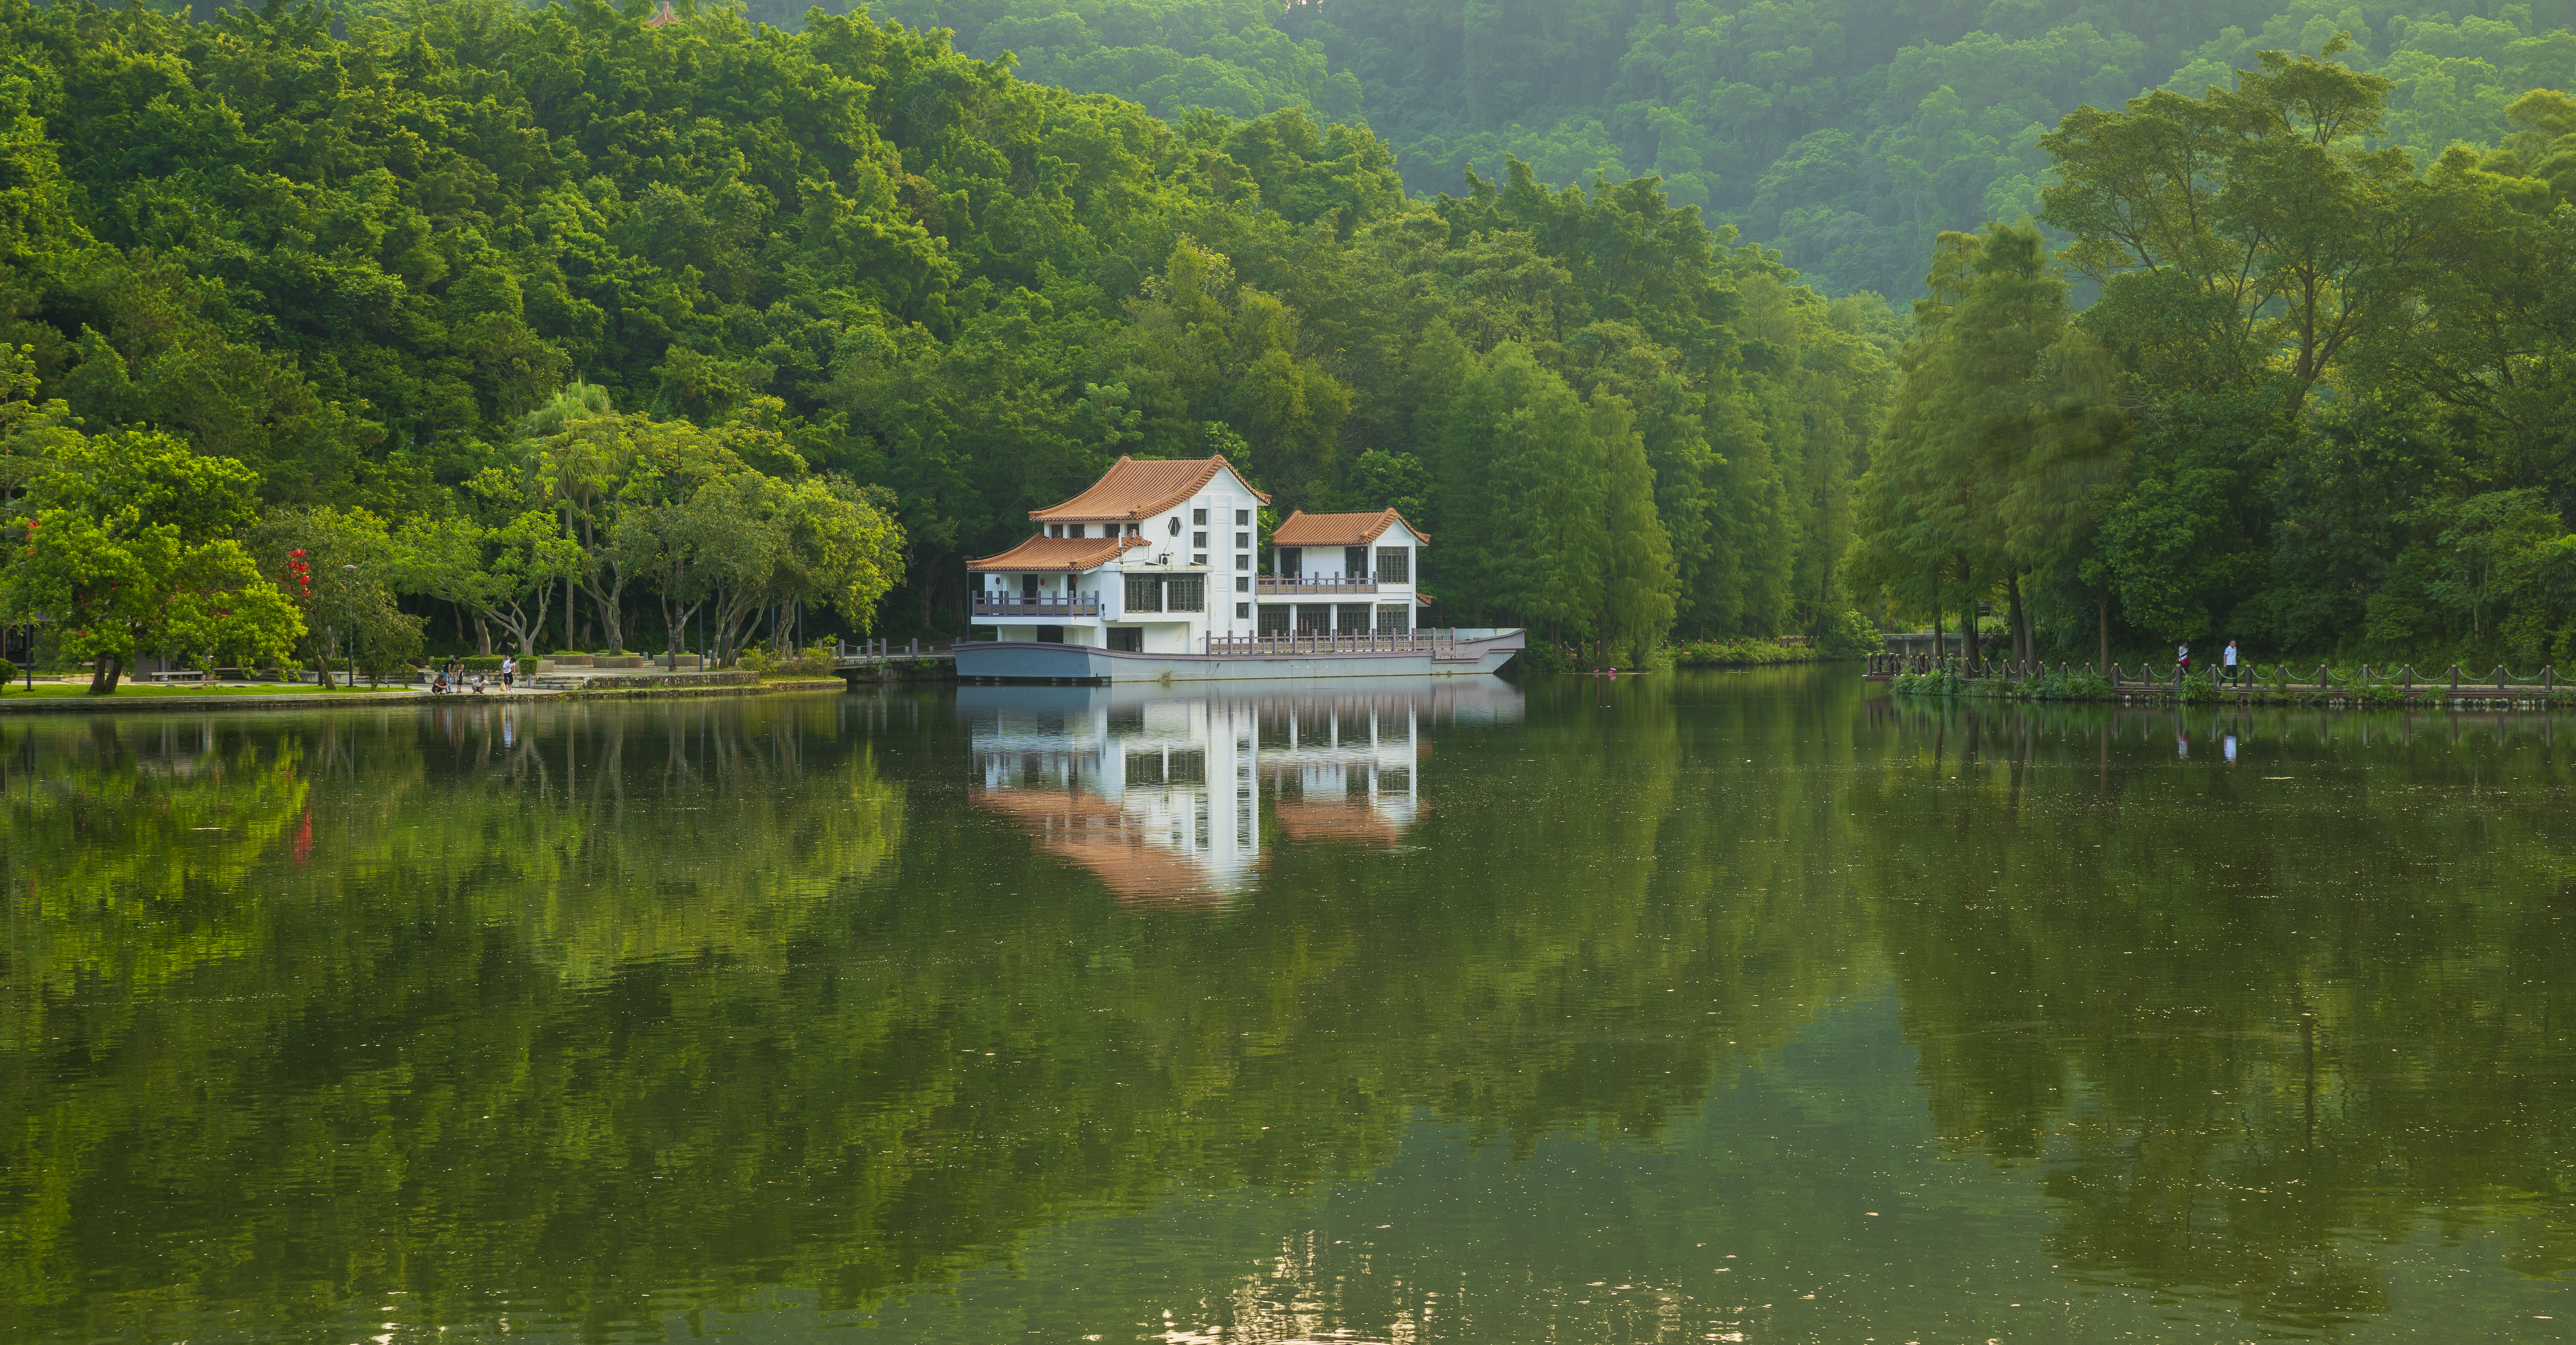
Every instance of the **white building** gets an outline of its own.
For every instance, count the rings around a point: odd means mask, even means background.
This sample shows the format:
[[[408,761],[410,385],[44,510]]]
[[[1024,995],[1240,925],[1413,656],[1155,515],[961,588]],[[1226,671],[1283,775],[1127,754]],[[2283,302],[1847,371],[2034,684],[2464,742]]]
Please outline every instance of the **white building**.
[[[1430,601],[1416,586],[1422,551],[1430,540],[1391,508],[1369,513],[1318,514],[1294,513],[1275,530],[1273,573],[1255,577],[1258,634],[1405,633],[1417,626],[1416,609]]]
[[[998,640],[1072,644],[1141,653],[1207,653],[1209,639],[1305,631],[1411,631],[1419,596],[1413,584],[1425,538],[1391,510],[1365,514],[1293,515],[1277,529],[1274,573],[1258,574],[1259,511],[1269,498],[1246,483],[1222,456],[1196,460],[1118,460],[1096,484],[1064,503],[1029,513],[1038,533],[1009,551],[968,563],[975,580],[969,619]]]

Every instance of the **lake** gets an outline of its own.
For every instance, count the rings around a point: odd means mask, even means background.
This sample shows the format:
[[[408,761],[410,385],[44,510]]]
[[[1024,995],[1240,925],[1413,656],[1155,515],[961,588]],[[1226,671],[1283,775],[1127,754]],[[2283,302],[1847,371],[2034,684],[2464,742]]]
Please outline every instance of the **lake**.
[[[0,1062],[0,1339],[150,1342],[675,1341],[1408,1342],[2571,1340],[2576,1328],[2576,748],[2546,716],[1902,703],[1832,667],[1510,683],[1485,678],[1168,688],[890,688],[837,696],[0,719],[8,894]]]

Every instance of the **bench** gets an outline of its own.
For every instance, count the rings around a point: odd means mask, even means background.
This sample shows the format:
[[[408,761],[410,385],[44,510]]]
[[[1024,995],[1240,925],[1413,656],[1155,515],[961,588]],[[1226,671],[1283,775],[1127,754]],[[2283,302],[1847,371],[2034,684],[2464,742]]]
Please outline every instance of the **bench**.
[[[187,669],[154,672],[148,675],[150,681],[157,683],[189,682],[202,683],[207,680],[206,675],[202,670]]]

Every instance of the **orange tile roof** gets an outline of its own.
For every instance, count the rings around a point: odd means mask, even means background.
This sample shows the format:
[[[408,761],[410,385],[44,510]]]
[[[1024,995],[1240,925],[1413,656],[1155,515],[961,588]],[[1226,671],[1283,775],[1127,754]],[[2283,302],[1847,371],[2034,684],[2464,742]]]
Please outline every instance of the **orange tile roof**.
[[[1008,571],[1054,571],[1077,572],[1091,569],[1118,557],[1126,548],[1147,546],[1147,539],[1137,536],[1086,538],[1063,538],[1033,536],[1009,551],[967,563],[969,572]]]
[[[1366,801],[1320,802],[1297,799],[1278,799],[1273,806],[1273,817],[1284,836],[1297,840],[1341,840],[1367,842],[1390,846],[1401,840],[1402,828],[1368,808]]]
[[[1030,511],[1032,521],[1133,521],[1175,506],[1204,488],[1220,470],[1234,470],[1222,455],[1200,460],[1138,460],[1122,455],[1098,481],[1076,497],[1050,508]],[[1269,497],[1257,491],[1251,492],[1263,503],[1269,503]]]
[[[1426,543],[1431,539],[1393,509],[1363,513],[1311,514],[1296,511],[1274,531],[1273,545],[1299,547],[1310,546],[1363,545],[1375,542],[1394,522],[1404,521],[1417,539]]]
[[[1131,816],[1105,799],[1056,789],[979,790],[971,797],[979,805],[1022,824],[1039,850],[1094,872],[1124,905],[1169,908],[1224,906],[1227,898],[1213,876],[1185,854],[1171,851],[1140,817]]]

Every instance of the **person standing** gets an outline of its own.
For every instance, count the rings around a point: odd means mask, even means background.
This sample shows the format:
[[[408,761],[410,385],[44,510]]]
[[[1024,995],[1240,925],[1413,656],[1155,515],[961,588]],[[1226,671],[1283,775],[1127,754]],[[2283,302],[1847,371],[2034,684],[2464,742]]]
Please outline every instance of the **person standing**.
[[[500,679],[503,690],[507,691],[513,689],[517,667],[514,655],[505,655],[500,671]]]
[[[2226,646],[2222,655],[2223,668],[2226,680],[2231,685],[2235,684],[2238,676],[2239,658],[2237,643],[2231,639]]]
[[[2188,675],[2189,659],[2189,648],[2187,642],[2178,644],[2176,657],[2178,678]]]

